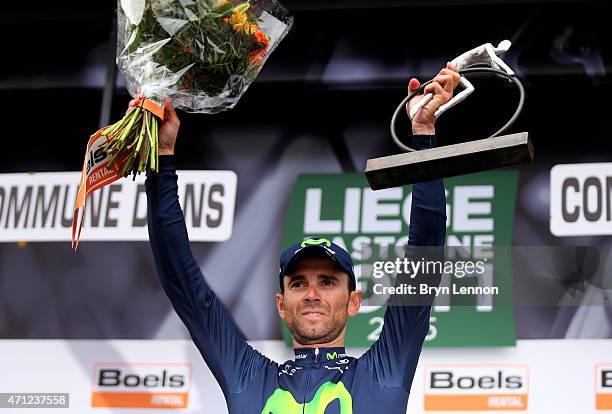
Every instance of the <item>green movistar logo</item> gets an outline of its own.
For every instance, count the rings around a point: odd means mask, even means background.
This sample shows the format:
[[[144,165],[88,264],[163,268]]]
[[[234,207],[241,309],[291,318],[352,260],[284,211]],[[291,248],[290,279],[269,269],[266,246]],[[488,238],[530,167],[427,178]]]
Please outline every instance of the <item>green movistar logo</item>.
[[[277,388],[274,392],[268,399],[261,414],[324,414],[326,409],[330,403],[337,399],[340,403],[340,414],[352,414],[352,397],[342,382],[334,383],[328,381],[320,386],[311,401],[303,404],[298,403],[290,392]]]
[[[329,351],[326,355],[327,360],[332,360],[336,359],[338,355],[337,356],[337,352],[329,353]]]
[[[322,238],[318,239],[314,239],[310,238],[311,239],[305,239],[301,244],[302,249],[308,245],[319,245],[324,244],[328,247],[332,246],[331,245],[331,243],[328,239]]]

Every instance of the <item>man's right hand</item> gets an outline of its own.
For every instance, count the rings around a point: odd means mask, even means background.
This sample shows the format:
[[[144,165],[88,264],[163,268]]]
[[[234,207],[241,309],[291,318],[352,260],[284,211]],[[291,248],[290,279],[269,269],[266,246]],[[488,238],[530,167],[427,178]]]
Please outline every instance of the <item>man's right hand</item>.
[[[164,106],[164,119],[160,126],[158,139],[159,145],[159,155],[174,155],[174,149],[180,125],[180,121],[170,99],[165,97]],[[129,103],[130,108],[139,105],[142,101],[143,97],[139,95]]]
[[[432,83],[426,86],[424,90],[424,94],[432,93],[434,95],[431,101],[418,111],[412,120],[412,129],[414,135],[435,135],[435,123],[436,119],[434,115],[438,108],[449,101],[453,96],[454,90],[459,83],[460,79],[460,75],[457,68],[449,63],[446,68],[442,69],[434,79]],[[419,88],[421,84],[416,78],[412,78],[409,83],[408,92],[411,93]],[[414,105],[422,98],[423,94],[414,97],[408,104],[406,109],[409,113],[412,106]]]

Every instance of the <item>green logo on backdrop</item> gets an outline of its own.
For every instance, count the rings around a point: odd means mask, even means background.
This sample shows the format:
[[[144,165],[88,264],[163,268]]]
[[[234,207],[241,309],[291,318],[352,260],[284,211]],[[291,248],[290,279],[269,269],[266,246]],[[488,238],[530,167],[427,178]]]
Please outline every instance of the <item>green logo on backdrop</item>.
[[[411,186],[375,191],[370,190],[363,174],[304,174],[299,177],[294,186],[287,213],[282,242],[283,247],[313,236],[322,236],[346,249],[352,255],[360,286],[367,302],[368,283],[366,266],[371,265],[373,255],[380,254],[388,246],[403,246],[407,243],[411,201]],[[462,251],[470,257],[477,257],[475,252],[492,251],[491,246],[511,246],[518,173],[514,171],[495,171],[485,173],[444,179],[447,196],[447,246],[463,246],[456,252]],[[434,303],[425,346],[506,346],[515,344],[514,311],[508,298],[496,305],[494,297],[491,302],[477,303],[475,298],[453,297],[446,303]],[[357,317],[349,319],[345,344],[350,347],[368,347],[377,340],[382,330],[385,306],[362,306]],[[485,278],[494,280],[500,291],[511,292],[511,260],[498,254],[487,261]],[[473,280],[452,280],[455,285],[475,285],[479,281]],[[289,347],[291,343],[290,334],[283,323],[283,331]]]

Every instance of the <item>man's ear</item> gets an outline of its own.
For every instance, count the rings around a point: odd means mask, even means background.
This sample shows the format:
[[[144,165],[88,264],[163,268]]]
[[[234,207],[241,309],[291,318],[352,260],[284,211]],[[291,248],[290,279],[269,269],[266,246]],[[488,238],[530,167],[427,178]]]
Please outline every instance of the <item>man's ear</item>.
[[[281,319],[285,320],[285,313],[284,298],[283,294],[279,293],[276,293],[276,299],[277,309],[281,318]]]
[[[362,294],[361,290],[351,291],[350,294],[348,306],[348,314],[351,318],[352,317],[357,315],[361,305],[362,301]]]

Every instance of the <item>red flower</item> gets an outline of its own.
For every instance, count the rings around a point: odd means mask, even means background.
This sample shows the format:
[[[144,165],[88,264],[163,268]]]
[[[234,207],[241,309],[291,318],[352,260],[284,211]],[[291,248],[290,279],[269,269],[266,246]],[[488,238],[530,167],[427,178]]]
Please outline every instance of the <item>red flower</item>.
[[[262,31],[260,30],[254,33],[255,40],[259,43],[263,45],[262,48],[266,49],[269,45],[269,40],[265,33]]]
[[[190,53],[191,49],[188,47],[183,47],[183,51],[185,54]]]
[[[258,64],[262,64],[263,62],[263,57],[265,56],[266,52],[266,48],[261,48],[254,51],[249,54],[249,62],[252,63],[256,62]]]
[[[253,35],[257,43],[261,45],[259,48],[250,53],[249,58],[249,62],[252,63],[257,62],[255,63],[261,64],[263,63],[263,59],[265,55],[270,42],[269,39],[263,31],[257,30]]]

